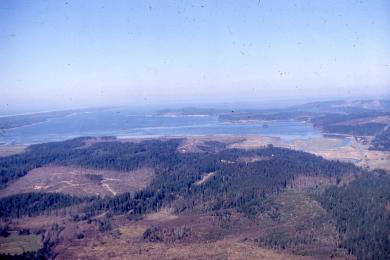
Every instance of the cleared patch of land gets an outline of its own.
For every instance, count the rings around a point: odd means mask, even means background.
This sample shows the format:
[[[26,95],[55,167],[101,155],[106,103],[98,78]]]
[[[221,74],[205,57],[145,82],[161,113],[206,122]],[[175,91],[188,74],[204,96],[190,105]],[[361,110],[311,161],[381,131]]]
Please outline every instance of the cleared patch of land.
[[[215,172],[211,172],[209,173],[204,175],[201,180],[200,180],[196,182],[195,181],[195,185],[201,185],[206,182],[207,182],[207,180],[214,176],[217,173]]]
[[[165,221],[172,220],[178,218],[178,216],[174,214],[173,213],[173,209],[165,208],[164,208],[156,212],[148,214],[145,216],[145,220],[156,221]]]
[[[214,239],[212,233],[216,228],[212,228],[210,232],[208,228],[218,224],[218,222],[212,223],[213,218],[207,217],[176,216],[168,221],[164,216],[162,219],[150,219],[147,217],[143,220],[134,222],[126,220],[122,217],[116,217],[110,220],[113,227],[111,231],[103,233],[97,232],[96,227],[92,224],[79,223],[80,227],[76,228],[85,235],[82,239],[61,239],[53,250],[58,254],[56,259],[104,259],[108,258],[113,259],[313,259],[309,257],[296,256],[260,247],[253,242],[240,240],[240,237],[223,238],[218,240]],[[178,229],[184,226],[189,226],[194,234],[191,240],[174,242],[148,242],[144,240],[145,231],[149,228],[155,226],[161,226],[166,229]],[[202,233],[207,233],[210,239],[206,240]],[[66,227],[61,233],[65,232],[70,227]],[[197,234],[203,237],[197,238]]]
[[[7,237],[0,237],[0,253],[3,253],[12,255],[21,254],[24,252],[32,251],[36,251],[40,249],[42,246],[41,240],[41,236],[32,234],[28,235],[20,235],[16,233],[18,232],[11,232],[11,234]]]
[[[49,229],[52,225],[56,224],[60,225],[66,223],[69,219],[68,217],[61,215],[53,216],[55,215],[42,215],[38,216],[30,217],[25,217],[12,219],[12,221],[10,222],[0,222],[0,224],[4,224],[3,225],[7,224],[10,228],[12,230],[28,229],[33,232],[32,233],[40,230]]]
[[[214,147],[215,149],[215,142],[218,142],[222,144],[229,145],[239,142],[241,142],[245,140],[245,138],[240,136],[229,136],[220,135],[216,136],[203,136],[189,137],[185,138],[181,145],[177,148],[178,151],[182,153],[193,152],[200,152],[204,151],[208,147]]]
[[[252,220],[233,210],[209,214],[175,215],[171,209],[165,208],[155,213],[147,214],[143,219],[132,221],[123,216],[115,216],[110,218],[112,229],[103,233],[98,232],[94,220],[89,224],[82,222],[73,223],[73,227],[67,224],[60,235],[70,238],[59,240],[54,249],[58,259],[102,258],[125,259],[326,259],[332,257],[336,259],[353,259],[342,249],[338,248],[339,240],[334,222],[327,213],[319,204],[304,193],[288,192],[276,197],[263,214]],[[78,234],[83,234],[82,239],[76,239]],[[152,233],[151,237],[147,237],[148,229]],[[188,233],[182,237],[183,230]]]
[[[126,172],[103,170],[98,170],[75,167],[50,166],[33,169],[29,173],[8,186],[4,189],[0,191],[0,197],[8,196],[20,193],[33,192],[59,192],[79,196],[114,196],[126,192],[135,192],[147,186],[154,176],[154,171],[150,168],[145,168],[133,171]]]
[[[229,148],[248,149],[252,149],[261,148],[271,144],[275,146],[285,147],[284,146],[286,142],[287,141],[283,141],[283,139],[278,137],[258,136],[246,136],[242,138],[240,142],[236,142],[229,145]]]
[[[74,245],[67,249],[65,253],[58,255],[57,259],[70,259],[69,257],[80,259],[86,258],[91,259],[103,259],[107,258],[114,259],[311,259],[309,258],[299,257],[281,253],[267,249],[258,247],[252,243],[244,242],[240,242],[233,240],[225,240],[208,243],[200,243],[182,244],[179,246],[175,244],[155,243],[137,243],[125,234],[128,239],[113,240],[110,236],[105,236],[94,242],[88,242],[87,247]]]

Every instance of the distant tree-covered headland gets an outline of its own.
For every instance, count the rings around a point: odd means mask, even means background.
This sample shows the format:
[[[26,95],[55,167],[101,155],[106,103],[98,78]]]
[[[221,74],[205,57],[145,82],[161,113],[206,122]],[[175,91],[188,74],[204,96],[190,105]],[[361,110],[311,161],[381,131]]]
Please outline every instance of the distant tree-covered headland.
[[[313,124],[313,126],[319,129],[324,133],[331,134],[336,134],[360,136],[373,136],[374,138],[371,144],[371,149],[375,150],[390,151],[389,139],[390,111],[390,100],[384,100],[377,101],[369,100],[362,100],[353,102],[341,101],[317,102],[294,106],[283,109],[245,110],[238,110],[231,113],[223,113],[219,114],[219,119],[230,121],[253,120],[303,120]]]
[[[15,115],[4,116],[0,117],[0,129],[3,130],[20,127],[22,126],[29,125],[46,121],[52,118],[55,118],[67,116],[72,114],[81,112],[90,111],[91,109],[85,110],[87,109],[74,109],[72,110],[55,111],[49,112],[43,112],[27,114]]]

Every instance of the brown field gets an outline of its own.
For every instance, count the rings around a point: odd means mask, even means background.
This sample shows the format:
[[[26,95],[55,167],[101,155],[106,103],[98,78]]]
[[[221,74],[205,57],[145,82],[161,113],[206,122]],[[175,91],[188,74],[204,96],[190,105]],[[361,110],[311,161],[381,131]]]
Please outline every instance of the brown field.
[[[252,149],[261,148],[266,146],[270,144],[277,146],[284,147],[285,143],[281,138],[277,137],[257,136],[245,136],[247,137],[242,137],[241,141],[233,143],[229,145],[229,148],[248,149]]]
[[[57,238],[56,245],[53,249],[57,255],[57,259],[148,259],[328,259],[331,255],[336,259],[351,259],[343,249],[338,248],[339,240],[335,225],[324,209],[318,203],[302,193],[288,192],[276,199],[275,204],[257,220],[251,220],[234,211],[228,219],[221,218],[214,214],[196,213],[189,215],[175,215],[171,209],[165,208],[157,212],[146,215],[143,219],[135,221],[128,220],[125,216],[118,216],[110,217],[111,230],[103,233],[99,232],[95,221],[89,224],[84,221],[63,223]],[[161,241],[149,241],[144,239],[144,232],[150,227],[159,227],[166,230],[178,230],[186,226],[191,231],[189,236],[177,240],[163,236]],[[276,248],[267,248],[258,243],[256,239],[265,238],[274,232],[282,232],[285,237],[298,241],[296,245],[283,250]],[[280,217],[276,219],[271,218],[271,213],[280,212]],[[83,234],[82,239],[78,238],[78,234]],[[103,215],[96,218],[104,218]]]
[[[174,214],[173,213],[173,209],[165,208],[162,209],[157,212],[148,214],[147,214],[144,219],[146,220],[153,221],[157,221],[161,222],[171,220],[178,218],[178,216]]]
[[[33,231],[36,231],[44,229],[48,229],[54,224],[64,224],[68,222],[69,218],[65,216],[47,215],[42,215],[40,216],[16,218],[15,218],[9,223],[8,224],[11,230],[25,229],[29,229]]]
[[[18,235],[17,232],[11,232],[11,234],[7,237],[1,237],[0,235],[0,253],[10,254],[13,255],[17,254],[21,254],[24,252],[32,251],[36,251],[40,249],[42,246],[41,240],[41,236],[32,234],[28,235]]]
[[[202,136],[190,137],[186,137],[182,143],[178,148],[178,151],[182,153],[191,152],[200,152],[203,150],[199,147],[206,145],[208,141],[209,142],[220,142],[229,145],[239,142],[241,142],[245,140],[245,138],[240,136],[216,135],[218,136]]]
[[[268,211],[254,220],[249,219],[232,209],[230,218],[222,218],[212,213],[197,213],[177,215],[169,208],[164,208],[156,212],[145,215],[143,219],[137,220],[130,220],[124,215],[108,217],[112,228],[105,232],[100,232],[98,226],[99,219],[108,218],[104,214],[97,216],[90,221],[73,221],[70,217],[51,215],[13,219],[8,223],[11,230],[28,229],[33,232],[44,229],[43,240],[54,242],[52,250],[57,259],[186,259],[328,259],[331,255],[336,259],[351,259],[343,249],[338,248],[339,240],[334,223],[318,203],[303,193],[287,192],[276,198],[275,202]],[[144,232],[150,227],[159,227],[166,230],[179,230],[185,226],[191,231],[189,236],[176,240],[163,236],[161,241],[149,241],[144,239]],[[24,236],[0,241],[0,247],[8,252],[17,253],[23,248],[38,247],[41,243],[37,236],[31,237]],[[285,249],[267,247],[258,243],[256,239],[266,238],[275,232],[280,232],[287,238],[299,242],[293,246]],[[276,219],[271,216],[279,211],[280,216]]]
[[[57,254],[57,259],[104,259],[108,258],[119,259],[304,259],[304,257],[295,256],[260,247],[251,241],[240,241],[241,237],[221,238],[213,238],[212,231],[222,232],[211,216],[177,216],[165,209],[161,212],[155,213],[145,216],[145,220],[135,221],[129,221],[122,217],[115,217],[110,220],[113,226],[112,231],[104,233],[99,233],[93,224],[78,223],[78,228],[68,224],[62,232],[67,232],[69,239],[60,239],[54,249]],[[143,234],[148,227],[157,226],[169,227],[176,228],[184,225],[190,226],[194,232],[194,236],[189,240],[181,242],[148,242],[143,240]],[[76,239],[76,235],[82,232],[86,236],[82,239]],[[203,236],[207,234],[211,238],[207,240]],[[74,231],[74,237],[68,235]]]
[[[79,196],[114,196],[126,192],[134,192],[147,186],[153,178],[154,172],[152,169],[148,168],[127,172],[88,169],[76,167],[70,167],[50,166],[33,169],[29,173],[8,186],[4,189],[0,190],[0,197],[3,197],[20,193],[31,192],[59,192]],[[91,179],[90,176],[94,177],[98,176],[99,179]]]
[[[104,259],[108,258],[113,259],[167,259],[311,259],[286,254],[263,248],[258,247],[249,242],[241,242],[233,240],[224,240],[208,243],[194,243],[182,245],[155,243],[137,243],[121,240],[113,244],[111,239],[105,237],[99,242],[102,244],[88,249],[83,248],[75,255],[58,256],[58,259],[69,259],[67,256],[76,257],[72,259]],[[78,250],[77,246],[74,250]]]

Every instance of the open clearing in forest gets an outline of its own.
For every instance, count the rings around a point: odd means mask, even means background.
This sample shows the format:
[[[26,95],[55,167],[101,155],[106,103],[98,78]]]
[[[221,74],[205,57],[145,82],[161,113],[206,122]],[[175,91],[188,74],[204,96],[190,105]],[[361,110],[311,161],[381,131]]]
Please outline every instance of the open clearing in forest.
[[[27,174],[8,186],[4,189],[0,191],[0,197],[29,192],[59,192],[79,196],[114,196],[126,192],[135,192],[147,186],[154,176],[154,171],[150,168],[145,168],[133,171],[124,172],[116,171],[88,169],[77,167],[50,166],[33,169]]]
[[[209,173],[204,175],[201,180],[200,180],[196,182],[195,181],[195,185],[201,185],[206,182],[207,182],[207,180],[214,176],[217,173],[215,172],[211,172]]]
[[[24,252],[32,251],[36,251],[40,249],[42,246],[40,235],[36,235],[32,234],[28,235],[19,235],[15,232],[11,232],[11,234],[7,237],[0,237],[0,253],[15,255],[17,254],[21,254]]]
[[[89,224],[79,222],[80,227],[73,230],[84,230],[85,237],[81,240],[77,239],[70,240],[61,240],[54,250],[58,253],[59,259],[100,258],[121,259],[125,258],[144,259],[321,259],[325,259],[332,255],[339,259],[350,259],[345,250],[338,248],[339,241],[337,232],[333,221],[323,208],[315,201],[303,193],[288,192],[274,198],[270,208],[256,220],[250,220],[234,210],[230,210],[231,215],[226,218],[221,215],[202,213],[179,215],[174,214],[171,208],[164,208],[157,212],[148,214],[142,219],[133,222],[124,216],[115,216],[110,218],[112,231],[99,234],[93,223]],[[266,239],[279,231],[288,239],[276,242],[293,244],[286,250],[273,249],[259,243],[256,239]],[[163,232],[159,241],[148,241],[144,239],[146,229],[158,226]],[[189,236],[177,240],[171,241],[169,230],[180,230],[186,226],[190,231]]]

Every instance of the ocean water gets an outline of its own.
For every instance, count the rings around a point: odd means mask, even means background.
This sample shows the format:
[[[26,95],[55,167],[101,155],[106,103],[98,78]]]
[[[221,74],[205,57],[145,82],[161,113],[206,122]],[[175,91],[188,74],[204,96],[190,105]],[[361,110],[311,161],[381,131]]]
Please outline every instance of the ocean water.
[[[217,116],[162,116],[151,114],[134,113],[134,111],[123,109],[111,109],[109,110],[79,113],[64,117],[51,119],[47,121],[31,125],[16,128],[3,131],[0,135],[0,143],[7,144],[29,144],[46,142],[51,141],[58,141],[81,136],[129,136],[133,137],[156,136],[188,136],[211,135],[252,135],[275,136],[287,139],[321,137],[321,133],[310,124],[304,122],[294,121],[265,121],[261,123],[247,122],[249,123],[234,123],[219,120]]]

